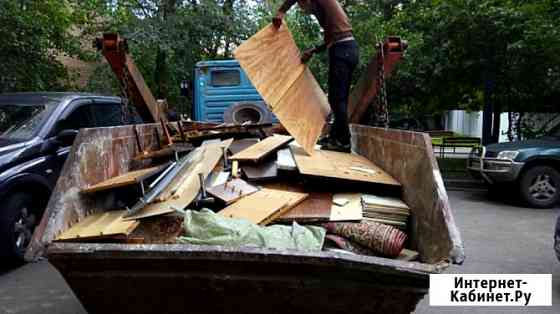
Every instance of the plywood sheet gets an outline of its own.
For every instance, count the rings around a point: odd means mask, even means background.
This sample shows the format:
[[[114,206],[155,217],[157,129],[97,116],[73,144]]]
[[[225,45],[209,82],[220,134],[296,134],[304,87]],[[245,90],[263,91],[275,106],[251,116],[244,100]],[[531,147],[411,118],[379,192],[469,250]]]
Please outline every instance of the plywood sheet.
[[[242,44],[234,51],[234,55],[266,103],[274,108],[292,85],[305,69],[305,65],[301,63],[300,52],[286,24],[284,24],[277,30],[273,25],[269,24]]]
[[[249,184],[241,179],[234,179],[230,181],[218,186],[210,187],[206,190],[209,194],[219,199],[227,205],[231,204],[241,198],[256,192],[258,191],[258,188]]]
[[[55,239],[61,241],[75,239],[84,239],[101,238],[115,236],[125,236],[129,234],[138,226],[139,222],[137,221],[123,221],[123,215],[127,212],[123,210],[121,211],[111,211],[94,214],[88,216],[81,221],[64,232]]]
[[[245,161],[258,161],[279,149],[281,147],[286,144],[293,139],[291,136],[279,135],[275,135],[268,137],[261,141],[230,157],[230,159],[234,160]]]
[[[219,214],[227,217],[236,218],[242,218],[250,221],[256,224],[266,225],[278,217],[298,204],[306,198],[308,194],[293,192],[268,189],[262,189],[262,190],[243,198],[220,211]]]
[[[145,218],[169,213],[173,212],[177,209],[182,209],[189,205],[197,196],[201,188],[198,174],[202,173],[205,179],[219,162],[223,155],[222,147],[228,148],[233,140],[229,139],[219,143],[209,144],[204,146],[204,151],[203,156],[190,172],[186,172],[181,184],[177,186],[176,190],[170,198],[163,202],[149,204],[137,213],[131,216],[126,218],[126,220],[131,220]]]
[[[133,171],[127,173],[104,181],[86,188],[81,191],[83,193],[89,193],[111,189],[113,188],[125,186],[139,183],[140,181],[153,175],[159,172],[169,165],[165,165],[164,167],[159,166]]]
[[[323,150],[318,150],[311,156],[306,155],[302,149],[297,147],[291,146],[292,152],[300,173],[307,175],[342,179],[363,182],[376,183],[397,186],[401,184],[384,171],[367,159],[359,155]],[[374,172],[353,170],[353,167],[375,171]]]
[[[291,87],[282,99],[272,110],[281,123],[286,129],[303,148],[307,154],[313,154],[315,145],[324,127],[327,117],[330,112],[328,101],[324,93],[313,76],[310,70],[306,68],[304,72]]]
[[[343,206],[339,206],[335,204],[332,205],[331,210],[330,221],[344,221],[361,220],[363,217],[363,211],[361,201],[361,193],[341,193],[333,195],[333,199],[345,199],[349,201]]]
[[[304,149],[309,154],[313,154],[313,147],[321,133],[330,110],[326,96],[307,67],[301,63],[300,53],[287,27],[283,24],[278,30],[272,25],[267,26],[237,48],[234,53],[235,56],[255,87],[284,127]]]

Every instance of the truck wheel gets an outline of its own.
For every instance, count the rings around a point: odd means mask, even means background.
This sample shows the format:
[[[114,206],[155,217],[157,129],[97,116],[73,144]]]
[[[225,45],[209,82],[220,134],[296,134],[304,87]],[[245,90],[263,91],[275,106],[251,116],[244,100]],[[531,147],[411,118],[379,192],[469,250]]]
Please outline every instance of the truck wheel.
[[[224,122],[229,123],[238,124],[242,124],[248,121],[255,124],[270,123],[272,120],[270,112],[264,103],[265,102],[240,102],[232,104],[225,112],[223,116]]]
[[[31,195],[24,193],[16,193],[6,200],[4,208],[0,212],[0,256],[5,257],[10,264],[20,264],[24,262],[24,257],[25,251],[30,242],[33,232],[39,221],[42,208],[39,208]]]
[[[523,200],[532,207],[539,208],[552,208],[560,199],[560,173],[554,168],[547,166],[534,166],[523,173],[520,180],[520,190]]]

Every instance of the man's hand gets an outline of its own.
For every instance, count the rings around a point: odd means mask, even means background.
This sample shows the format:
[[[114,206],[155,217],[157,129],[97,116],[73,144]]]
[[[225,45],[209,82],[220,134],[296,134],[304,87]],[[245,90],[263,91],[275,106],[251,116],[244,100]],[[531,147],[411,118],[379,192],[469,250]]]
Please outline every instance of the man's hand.
[[[278,11],[276,15],[273,19],[272,22],[274,26],[278,29],[282,25],[282,21],[284,17],[285,13]]]
[[[316,48],[309,48],[311,49],[306,49],[302,54],[301,59],[302,63],[307,63],[316,52]]]

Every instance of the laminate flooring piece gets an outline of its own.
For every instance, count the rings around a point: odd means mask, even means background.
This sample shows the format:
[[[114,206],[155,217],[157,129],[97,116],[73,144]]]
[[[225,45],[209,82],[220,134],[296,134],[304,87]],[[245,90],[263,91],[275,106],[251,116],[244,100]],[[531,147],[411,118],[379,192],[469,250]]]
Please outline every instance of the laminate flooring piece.
[[[297,166],[291,152],[289,148],[285,148],[287,149],[282,149],[277,152],[277,159],[276,164],[278,169],[280,170],[293,171],[297,170]]]
[[[326,191],[318,191],[311,189],[306,189],[305,185],[298,183],[276,182],[262,184],[265,188],[277,190],[281,190],[308,194],[308,197],[300,203],[284,214],[276,219],[275,222],[289,222],[294,221],[302,223],[313,222],[329,222],[331,215],[331,208],[333,204],[333,193]]]
[[[234,155],[257,143],[261,140],[258,138],[244,138],[246,139],[242,139],[234,140],[230,147],[229,146],[229,151]]]
[[[278,175],[277,167],[275,159],[265,159],[257,164],[247,163],[241,166],[243,173],[248,181],[260,181],[273,179],[277,177]]]
[[[358,221],[362,220],[363,216],[363,210],[361,200],[362,193],[340,193],[333,196],[333,200],[340,199],[344,199],[348,201],[342,206],[337,205],[333,203],[331,209],[331,213],[329,221]]]

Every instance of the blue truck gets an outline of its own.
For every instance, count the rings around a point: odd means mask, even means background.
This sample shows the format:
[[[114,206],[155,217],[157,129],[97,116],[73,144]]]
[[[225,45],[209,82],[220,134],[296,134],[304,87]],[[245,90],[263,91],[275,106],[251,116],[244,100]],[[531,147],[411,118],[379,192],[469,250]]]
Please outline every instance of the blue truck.
[[[196,63],[194,82],[194,93],[192,119],[196,121],[223,122],[240,124],[247,121],[255,123],[268,123],[277,121],[273,114],[269,111],[262,98],[236,60],[219,60],[217,61],[204,61]]]

